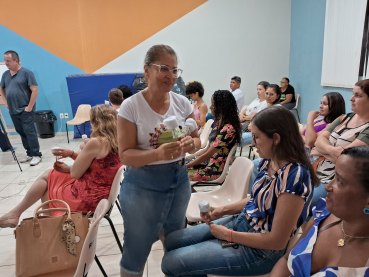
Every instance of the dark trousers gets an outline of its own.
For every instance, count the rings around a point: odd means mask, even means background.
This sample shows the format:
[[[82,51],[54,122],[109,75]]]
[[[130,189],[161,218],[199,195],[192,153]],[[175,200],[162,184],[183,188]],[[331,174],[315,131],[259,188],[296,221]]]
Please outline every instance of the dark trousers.
[[[10,149],[10,148],[7,141],[5,136],[2,130],[0,130],[0,147],[3,152],[4,152]]]
[[[39,150],[40,149],[38,140],[37,133],[34,123],[34,112],[29,112],[23,111],[22,113],[16,114],[10,114],[16,131],[20,134],[24,148],[25,148],[28,156],[43,156]]]

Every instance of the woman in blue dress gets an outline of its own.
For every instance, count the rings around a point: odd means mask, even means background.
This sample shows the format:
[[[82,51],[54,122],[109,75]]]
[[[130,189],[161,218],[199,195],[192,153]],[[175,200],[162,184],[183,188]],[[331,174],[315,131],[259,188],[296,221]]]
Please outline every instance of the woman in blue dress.
[[[309,222],[300,240],[291,251],[281,258],[272,271],[270,277],[285,277],[289,276],[298,277],[344,277],[369,276],[369,176],[367,172],[369,165],[369,146],[359,146],[345,149],[337,160],[335,178],[326,185],[327,197],[319,199],[317,205],[313,210],[313,217]]]
[[[320,183],[305,153],[303,142],[294,115],[288,110],[279,106],[266,109],[256,114],[252,121],[253,142],[259,154],[263,159],[260,164],[259,173],[254,183],[251,196],[232,204],[221,207],[215,207],[210,213],[210,217],[218,220],[211,221],[202,213],[202,217],[206,224],[176,231],[167,236],[164,244],[166,251],[162,264],[162,269],[166,276],[198,276],[205,277],[209,274],[240,276],[259,275],[269,273],[280,258],[284,255],[287,244],[290,238],[304,221],[307,216],[312,197],[313,183]],[[231,247],[223,248],[221,240],[237,243],[237,247]],[[223,218],[226,214],[231,216]]]

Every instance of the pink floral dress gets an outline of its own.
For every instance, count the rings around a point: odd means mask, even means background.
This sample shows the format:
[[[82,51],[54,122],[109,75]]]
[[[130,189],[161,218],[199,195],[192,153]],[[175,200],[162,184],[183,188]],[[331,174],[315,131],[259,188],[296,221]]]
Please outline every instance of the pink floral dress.
[[[211,145],[216,148],[217,148],[217,152],[213,155],[208,163],[205,168],[193,169],[188,170],[189,174],[190,181],[211,181],[216,179],[220,177],[224,168],[229,152],[235,144],[234,140],[235,138],[235,131],[232,125],[226,123],[222,128],[219,133],[215,138]],[[217,131],[218,125],[217,125],[213,131]]]

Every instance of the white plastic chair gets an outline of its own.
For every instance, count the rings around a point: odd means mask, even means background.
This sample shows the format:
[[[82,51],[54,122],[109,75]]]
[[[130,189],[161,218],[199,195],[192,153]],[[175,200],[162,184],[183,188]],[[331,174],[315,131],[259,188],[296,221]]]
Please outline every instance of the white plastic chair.
[[[214,121],[213,119],[209,119],[206,123],[205,126],[202,131],[200,136],[201,144],[201,148],[205,148],[207,146],[209,137],[211,131],[211,127]]]
[[[235,159],[235,160],[230,169],[226,179],[225,179],[224,183],[220,188],[210,192],[204,192],[192,193],[187,210],[186,215],[188,221],[195,222],[201,221],[201,219],[198,204],[201,200],[206,200],[213,206],[217,207],[231,204],[241,200],[247,197],[248,190],[250,177],[253,169],[254,165],[252,161],[244,157],[239,157]]]
[[[90,121],[90,115],[91,105],[87,104],[82,104],[78,106],[76,113],[73,119],[69,121],[66,122],[66,126],[67,138],[69,144],[68,127],[68,125],[75,125],[80,135],[82,136],[82,135],[77,126],[83,124],[84,126],[84,135],[85,133],[85,123]]]
[[[295,107],[291,109],[292,112],[292,110],[296,111],[298,118],[298,119],[300,123],[299,112],[298,114],[299,99],[299,94],[295,94],[295,98],[296,102]]]
[[[237,144],[233,146],[229,153],[227,157],[226,163],[223,169],[222,173],[218,179],[210,181],[191,181],[190,183],[192,187],[198,186],[217,185],[222,185],[222,184],[226,178],[228,171],[230,161],[234,151],[237,146]]]
[[[200,135],[201,147],[198,151],[192,154],[186,154],[185,159],[187,159],[202,155],[204,153],[204,149],[206,151],[209,145],[209,136],[211,131],[211,127],[214,121],[213,119],[209,119],[206,123],[204,128]]]
[[[298,240],[300,236],[299,231],[301,229],[298,229],[295,233],[295,235],[291,237],[288,243],[288,244],[287,248],[286,253],[289,253],[292,249]],[[208,274],[207,277],[232,277],[230,276],[216,275]],[[267,274],[255,276],[247,276],[250,277],[269,277],[270,274],[269,273]],[[242,277],[247,277],[245,276],[239,276]]]
[[[96,242],[99,224],[100,221],[104,216],[109,209],[109,203],[107,199],[102,199],[99,203],[96,209],[93,217],[90,221],[90,226],[84,243],[82,249],[78,263],[77,268],[73,268],[66,270],[49,273],[36,276],[39,277],[80,277],[87,276],[92,264],[95,259],[104,276],[107,276],[105,272],[102,268],[95,254],[96,252]]]
[[[110,210],[109,208],[104,217],[107,221],[108,221],[119,248],[122,253],[123,251],[122,245],[116,231],[113,223],[110,217],[110,216],[115,202],[117,206],[120,212],[121,212],[119,204],[118,204],[117,200],[119,193],[121,184],[123,180],[123,172],[125,171],[125,167],[123,164],[118,170],[113,181],[112,185],[108,199]]]

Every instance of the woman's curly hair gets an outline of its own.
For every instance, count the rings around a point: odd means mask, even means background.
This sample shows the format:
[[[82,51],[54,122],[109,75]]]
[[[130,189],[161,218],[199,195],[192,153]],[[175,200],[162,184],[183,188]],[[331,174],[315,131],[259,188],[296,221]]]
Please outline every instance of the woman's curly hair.
[[[114,153],[118,153],[117,128],[117,111],[109,105],[101,104],[95,106],[91,108],[90,115],[90,119],[92,130],[91,137],[97,138],[102,144],[105,148],[110,149]]]
[[[216,120],[219,124],[219,126],[223,126],[226,124],[232,125],[236,132],[235,137],[235,143],[241,143],[241,135],[242,133],[240,120],[238,114],[238,110],[235,98],[231,92],[227,90],[219,90],[214,92],[213,96],[212,96],[214,104],[214,115]],[[221,129],[217,129],[217,136],[220,130]]]
[[[192,94],[196,94],[194,93],[198,92],[199,96],[200,97],[202,98],[204,94],[204,90],[203,86],[200,82],[194,81],[187,83],[186,89],[185,91],[186,95],[190,96]]]

